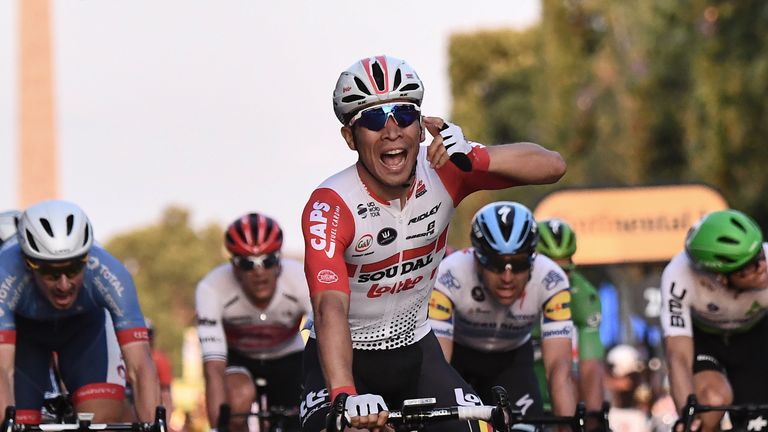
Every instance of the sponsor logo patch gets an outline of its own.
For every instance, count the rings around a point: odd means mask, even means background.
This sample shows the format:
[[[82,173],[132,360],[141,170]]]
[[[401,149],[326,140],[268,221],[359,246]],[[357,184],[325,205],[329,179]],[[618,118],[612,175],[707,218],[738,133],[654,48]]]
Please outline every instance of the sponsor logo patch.
[[[394,242],[397,236],[397,231],[393,228],[387,227],[378,232],[377,239],[377,243],[382,246],[388,245]]]
[[[571,308],[570,310],[571,296],[570,291],[566,290],[559,292],[554,295],[545,303],[544,310],[544,322],[571,320]]]
[[[337,275],[333,271],[328,269],[325,269],[320,271],[317,275],[317,279],[320,283],[329,284],[337,282],[339,279]]]
[[[366,250],[371,246],[373,242],[373,238],[371,234],[367,234],[360,238],[355,247],[355,251],[358,252],[362,252]]]
[[[452,303],[446,295],[436,290],[433,290],[429,302],[429,318],[441,321],[449,321],[452,317]]]

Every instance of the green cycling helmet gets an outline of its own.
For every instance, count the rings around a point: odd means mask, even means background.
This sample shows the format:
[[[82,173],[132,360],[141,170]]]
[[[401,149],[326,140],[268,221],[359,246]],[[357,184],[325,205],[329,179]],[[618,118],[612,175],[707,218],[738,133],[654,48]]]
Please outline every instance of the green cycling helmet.
[[[576,237],[572,228],[564,221],[560,219],[549,219],[538,222],[538,227],[540,239],[537,247],[537,251],[553,259],[567,259],[574,255],[576,251]]]
[[[689,230],[685,245],[685,249],[690,259],[701,268],[716,273],[729,273],[740,269],[758,254],[762,246],[763,236],[760,228],[754,220],[740,211],[729,209],[730,210],[716,211],[708,214]]]

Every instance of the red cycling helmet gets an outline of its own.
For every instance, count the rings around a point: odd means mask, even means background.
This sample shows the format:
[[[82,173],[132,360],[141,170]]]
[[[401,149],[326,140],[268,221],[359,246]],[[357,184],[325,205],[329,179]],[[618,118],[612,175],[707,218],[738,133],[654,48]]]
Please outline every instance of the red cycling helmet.
[[[230,224],[225,233],[225,245],[227,249],[231,254],[241,256],[251,256],[272,253],[281,249],[283,236],[281,228],[275,220],[262,214],[256,213],[250,213],[244,215]]]

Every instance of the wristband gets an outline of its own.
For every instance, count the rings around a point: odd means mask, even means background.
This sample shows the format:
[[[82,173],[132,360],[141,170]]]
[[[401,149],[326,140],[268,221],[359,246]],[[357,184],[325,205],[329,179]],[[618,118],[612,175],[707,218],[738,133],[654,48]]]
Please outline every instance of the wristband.
[[[330,396],[330,401],[334,401],[336,397],[337,396],[342,393],[345,393],[349,395],[357,395],[357,392],[355,386],[340,386],[342,387],[338,387],[331,389]]]
[[[490,162],[490,156],[486,147],[481,145],[473,145],[471,151],[467,154],[472,163],[472,167],[473,171],[487,172],[489,168]]]

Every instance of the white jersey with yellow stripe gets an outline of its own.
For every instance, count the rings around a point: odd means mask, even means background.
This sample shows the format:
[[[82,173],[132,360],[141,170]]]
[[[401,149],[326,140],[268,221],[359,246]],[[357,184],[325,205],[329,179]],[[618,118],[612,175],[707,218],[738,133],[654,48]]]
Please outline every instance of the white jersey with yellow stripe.
[[[573,333],[570,305],[571,297],[568,278],[560,267],[548,257],[541,255],[535,257],[530,278],[520,298],[511,305],[502,305],[497,302],[488,288],[484,287],[476,268],[473,250],[469,248],[452,254],[441,262],[435,287],[430,303],[430,323],[437,336],[451,339],[464,346],[487,352],[509,351],[518,348],[530,339],[532,328],[537,319],[541,321],[542,339],[562,337],[571,338]]]

